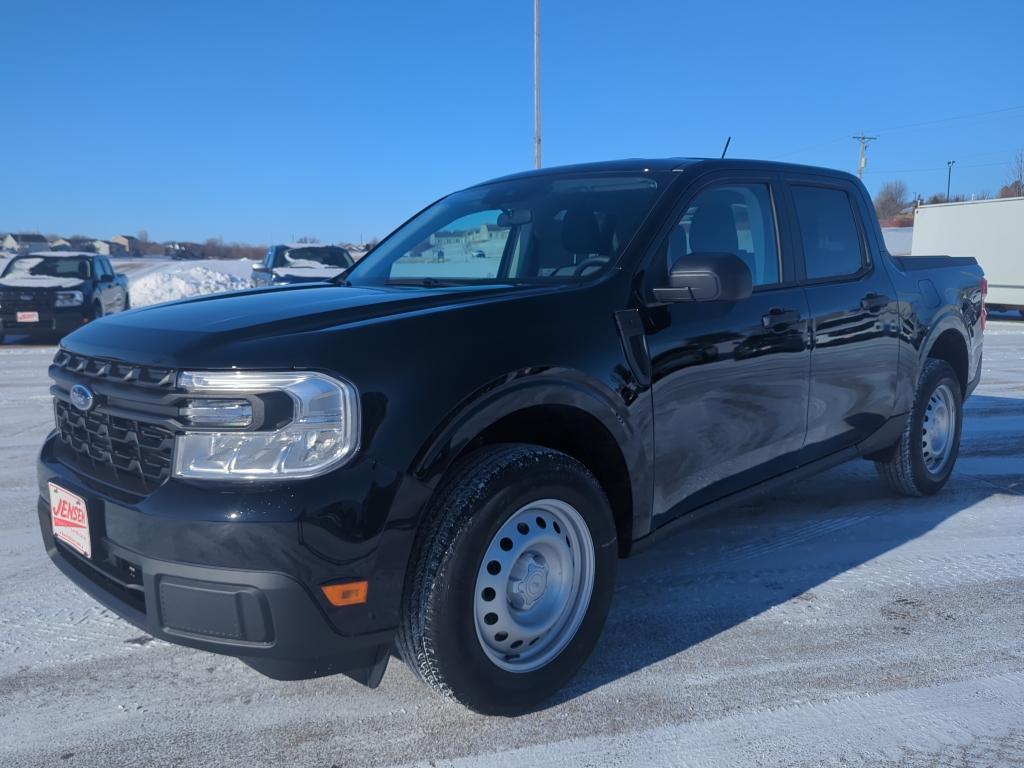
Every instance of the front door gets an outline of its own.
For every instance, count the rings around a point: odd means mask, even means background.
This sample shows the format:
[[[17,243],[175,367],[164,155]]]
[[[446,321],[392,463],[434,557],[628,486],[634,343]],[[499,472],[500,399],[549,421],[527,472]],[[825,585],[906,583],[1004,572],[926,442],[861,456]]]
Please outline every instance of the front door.
[[[774,178],[718,178],[681,200],[675,225],[656,251],[644,284],[649,288],[666,279],[669,266],[689,254],[709,252],[737,254],[752,271],[754,293],[742,301],[683,302],[647,307],[648,347],[651,359],[655,446],[655,524],[795,467],[805,438],[810,362],[807,301],[803,288],[795,283],[786,238],[780,237],[775,213],[778,188]]]

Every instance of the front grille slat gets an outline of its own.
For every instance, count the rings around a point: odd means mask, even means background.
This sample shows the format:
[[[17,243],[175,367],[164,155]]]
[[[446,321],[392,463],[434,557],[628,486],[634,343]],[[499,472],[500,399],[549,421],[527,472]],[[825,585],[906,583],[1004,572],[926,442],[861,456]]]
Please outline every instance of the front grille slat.
[[[163,484],[170,477],[174,432],[166,427],[141,420],[112,415],[104,410],[102,404],[87,413],[79,411],[64,399],[56,398],[54,402],[57,431],[61,444],[66,448],[65,461],[97,479],[133,493],[147,494]],[[88,386],[90,379],[101,379],[147,389],[173,390],[175,372],[170,369],[118,363],[77,355],[61,350],[54,359],[54,365]],[[154,420],[160,419],[159,413],[154,412]]]

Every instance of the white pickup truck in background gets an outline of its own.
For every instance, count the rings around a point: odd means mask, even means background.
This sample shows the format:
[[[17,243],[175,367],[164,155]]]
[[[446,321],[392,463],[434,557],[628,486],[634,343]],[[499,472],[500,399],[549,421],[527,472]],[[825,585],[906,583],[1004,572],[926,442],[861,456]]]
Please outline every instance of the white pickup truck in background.
[[[986,303],[991,310],[1016,309],[1024,316],[1024,197],[1009,198],[924,205],[916,209],[911,250],[911,256],[937,254],[974,256],[985,271],[989,289]]]

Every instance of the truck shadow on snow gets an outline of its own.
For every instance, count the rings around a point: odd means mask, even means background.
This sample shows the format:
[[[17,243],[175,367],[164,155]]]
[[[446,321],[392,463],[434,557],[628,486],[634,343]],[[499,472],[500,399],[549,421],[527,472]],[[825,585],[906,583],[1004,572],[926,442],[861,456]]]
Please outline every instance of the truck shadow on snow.
[[[1024,486],[1005,475],[987,478],[957,470],[943,491],[931,498],[911,499],[892,495],[882,486],[869,462],[859,460],[750,503],[700,519],[636,557],[621,561],[613,606],[597,649],[574,680],[549,705],[565,702],[618,679],[664,661],[676,672],[692,663],[683,652],[788,601],[815,601],[814,589],[925,534],[958,513],[997,493],[1024,493]],[[970,399],[967,412],[1024,419],[1024,399],[976,396]],[[983,427],[976,436],[968,421],[961,456],[982,455],[988,441]],[[871,589],[878,569],[867,569],[845,578],[844,590]],[[1002,454],[1016,468],[1022,467],[1024,452],[1019,444]]]

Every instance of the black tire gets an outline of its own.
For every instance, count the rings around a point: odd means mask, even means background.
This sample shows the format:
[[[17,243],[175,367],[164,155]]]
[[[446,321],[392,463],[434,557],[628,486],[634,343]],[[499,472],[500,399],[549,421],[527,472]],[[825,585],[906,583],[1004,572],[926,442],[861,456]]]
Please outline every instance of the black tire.
[[[433,498],[415,543],[406,583],[397,642],[398,652],[417,675],[436,692],[483,714],[515,715],[533,710],[561,688],[578,670],[593,649],[603,627],[612,599],[617,565],[617,539],[611,508],[595,478],[583,465],[563,453],[533,445],[507,444],[480,449],[454,468]],[[563,632],[564,648],[537,670],[511,671],[500,668],[488,655],[478,631],[477,586],[485,555],[503,525],[533,503],[550,499],[561,500],[578,512],[593,542],[593,585],[588,604],[578,603],[585,612],[575,632]],[[520,657],[512,653],[505,661]],[[583,558],[574,555],[576,565]]]
[[[130,296],[126,289],[124,297],[123,308],[122,306],[122,311],[126,311],[130,309]]]
[[[879,476],[890,489],[903,495],[920,497],[934,494],[942,488],[951,474],[957,458],[961,436],[963,412],[963,397],[960,382],[950,365],[943,360],[927,359],[919,379],[913,407],[902,435],[885,460],[874,462]],[[935,404],[932,397],[940,397],[942,387],[950,394],[952,438],[943,454],[945,458],[939,466],[930,465],[936,460],[930,449],[925,421]]]
[[[103,317],[104,315],[102,306],[100,302],[97,301],[92,304],[91,320],[95,320]]]

